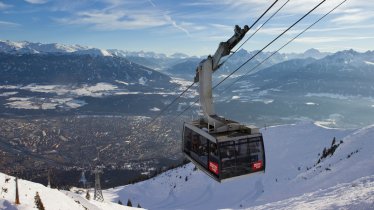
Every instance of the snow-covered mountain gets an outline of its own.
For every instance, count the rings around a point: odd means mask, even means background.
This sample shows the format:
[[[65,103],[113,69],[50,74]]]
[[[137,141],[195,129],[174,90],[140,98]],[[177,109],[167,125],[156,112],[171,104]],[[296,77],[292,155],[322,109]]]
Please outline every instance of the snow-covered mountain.
[[[286,61],[297,59],[321,59],[331,54],[332,53],[327,53],[321,52],[316,49],[310,49],[302,53],[276,53],[268,59],[267,58],[274,52],[262,52],[258,54],[258,50],[248,51],[244,49],[239,50],[225,61],[224,65],[216,72],[215,72],[214,76],[218,78],[228,74],[238,68],[242,64],[248,61],[248,59],[252,59],[248,63],[244,65],[241,69],[247,69],[247,70],[252,68],[264,60],[267,59],[267,61],[260,65],[256,70],[261,70]],[[169,66],[165,71],[171,75],[180,77],[191,80],[195,74],[195,69],[202,59],[205,59],[205,57],[201,58],[195,57],[185,57],[184,59],[177,63]]]
[[[90,47],[78,45],[69,45],[54,43],[49,44],[35,43],[24,41],[17,42],[8,40],[4,41],[0,40],[0,53],[23,54],[51,54],[49,53],[58,54],[67,54],[67,53],[83,55],[106,56],[112,56],[112,54],[107,50]]]
[[[102,111],[106,113],[110,110],[114,112],[148,113],[154,107],[163,107],[165,98],[173,95],[182,86],[167,75],[130,61],[123,57],[111,56],[100,56],[69,54],[6,54],[0,53],[0,113],[13,112],[17,112],[17,110],[24,110],[28,113],[46,110],[53,111],[68,111],[78,108],[88,109],[89,112],[94,109],[96,113]]]
[[[259,90],[276,89],[280,91],[284,91],[290,93],[299,93],[303,94],[312,93],[324,93],[348,95],[374,96],[374,65],[370,64],[374,62],[374,52],[370,51],[364,53],[360,53],[353,50],[347,50],[335,53],[318,60],[310,57],[303,59],[293,59],[276,64],[264,69],[245,78],[242,83],[236,86],[245,84],[256,86]]]
[[[217,183],[200,171],[194,169],[192,164],[168,171],[152,179],[131,185],[105,190],[104,197],[114,200],[130,198],[134,202],[142,203],[142,207],[154,209],[286,209],[374,209],[374,125],[355,130],[346,130],[325,128],[312,123],[299,123],[301,124],[272,127],[262,130],[264,136],[267,167],[265,173],[233,179],[222,183]],[[324,147],[328,150],[337,146],[333,152],[329,153],[323,158]],[[335,136],[336,141],[332,142]]]
[[[115,79],[129,83],[144,81],[141,83],[152,83],[156,86],[169,83],[170,77],[153,70],[119,57],[82,55],[64,54],[25,54],[21,55],[5,54],[0,54],[0,84],[28,84],[32,83],[43,84],[74,84],[89,83],[106,82],[115,83]]]
[[[13,54],[72,54],[98,56],[116,56],[125,58],[132,62],[154,69],[163,71],[166,70],[173,76],[175,72],[179,77],[182,63],[186,68],[183,72],[188,75],[193,74],[189,70],[196,67],[200,60],[205,58],[206,56],[199,57],[187,55],[183,53],[175,53],[171,55],[166,55],[162,53],[139,51],[133,51],[114,49],[100,49],[76,44],[72,45],[53,43],[44,44],[25,41],[4,41],[0,40],[0,53]],[[266,62],[264,64],[261,68],[264,68],[280,62],[292,59],[305,58],[312,57],[310,58],[320,59],[330,54],[328,53],[321,52],[315,49],[310,49],[303,53],[278,53]],[[248,51],[241,49],[230,59],[221,71],[221,73],[224,73],[235,68],[242,63],[255,54],[258,51]],[[262,52],[249,64],[257,64],[273,52]],[[174,70],[175,67],[178,70]]]
[[[167,55],[160,53],[151,52],[141,51],[139,51],[137,52],[124,50],[112,49],[107,50],[113,55],[119,56],[122,57],[135,57],[152,58],[156,58],[163,59],[168,57]]]
[[[62,191],[55,189],[48,188],[43,185],[20,179],[18,181],[19,196],[20,204],[16,205],[15,202],[15,178],[2,173],[0,173],[0,184],[1,188],[0,199],[0,210],[34,210],[38,209],[35,204],[35,199],[36,193],[38,193],[41,201],[46,210],[110,210],[121,210],[140,209],[117,204],[117,201],[114,203],[108,201],[100,202],[93,200],[93,192],[91,191],[90,195],[91,199],[87,200],[85,197],[85,191],[69,192],[71,191]]]
[[[175,53],[169,56],[162,53],[149,52],[143,51],[131,51],[115,49],[101,49],[87,46],[77,45],[78,44],[71,45],[55,43],[46,43],[48,44],[41,43],[37,43],[25,41],[20,41],[0,40],[0,53],[21,54],[76,54],[81,55],[104,56],[132,57],[146,58],[151,59],[183,59],[191,57],[182,53]]]
[[[285,53],[283,54],[288,60],[293,59],[299,59],[308,58],[321,59],[327,56],[332,54],[333,53],[326,52],[322,52],[317,49],[313,48],[307,50],[303,53]]]

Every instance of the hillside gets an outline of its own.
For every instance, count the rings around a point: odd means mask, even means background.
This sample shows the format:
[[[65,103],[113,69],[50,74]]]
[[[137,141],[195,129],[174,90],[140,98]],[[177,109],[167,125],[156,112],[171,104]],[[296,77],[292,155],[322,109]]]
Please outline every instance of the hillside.
[[[94,210],[100,210],[111,209],[116,210],[135,209],[130,207],[117,204],[117,203],[106,202],[101,203],[93,200],[88,200],[79,195],[73,192],[61,191],[54,189],[48,188],[43,185],[19,179],[18,181],[19,191],[19,195],[20,205],[14,205],[15,195],[15,182],[13,177],[0,173],[0,185],[2,189],[0,195],[0,209],[5,210],[29,210],[36,209],[34,199],[37,191],[46,210],[83,210],[87,209]],[[91,190],[91,198],[94,196]]]
[[[25,54],[21,55],[7,54],[0,54],[0,74],[1,84],[27,84],[31,83],[44,84],[74,84],[108,82],[114,83],[118,80],[128,83],[149,83],[149,85],[160,87],[165,87],[165,84],[169,84],[169,77],[158,72],[140,65],[131,62],[123,58],[118,57],[64,54]]]
[[[142,207],[154,209],[206,209],[229,208],[241,208],[274,209],[292,207],[296,209],[301,208],[304,204],[312,209],[321,207],[325,208],[338,207],[352,209],[356,207],[371,208],[374,202],[373,190],[368,190],[374,188],[374,157],[373,153],[374,143],[372,139],[374,135],[374,126],[356,130],[345,130],[324,128],[310,123],[300,123],[302,124],[272,127],[262,131],[264,136],[266,152],[267,168],[265,174],[257,174],[252,176],[235,179],[220,184],[212,180],[199,171],[195,171],[192,164],[164,173],[153,179],[132,185],[106,190],[104,196],[113,200],[130,198],[132,201],[142,203]],[[339,145],[333,155],[323,159],[318,165],[317,163],[325,147],[329,149],[335,136],[336,140],[335,145]],[[337,196],[342,200],[333,200]]]

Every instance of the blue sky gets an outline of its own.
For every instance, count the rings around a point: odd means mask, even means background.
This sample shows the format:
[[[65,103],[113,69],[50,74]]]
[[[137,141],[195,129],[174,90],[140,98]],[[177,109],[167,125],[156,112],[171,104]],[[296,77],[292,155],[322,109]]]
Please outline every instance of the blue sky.
[[[234,25],[251,24],[274,0],[189,0],[182,1],[174,0],[0,0],[0,40],[27,41],[46,43],[78,44],[107,49],[119,49],[133,51],[143,50],[169,54],[180,52],[192,55],[201,55],[210,54],[214,52],[219,42],[227,40],[233,33]],[[359,51],[373,50],[374,36],[374,1],[356,0],[348,0],[345,4],[288,47],[282,52],[301,52],[313,47],[323,51],[335,51],[352,48]],[[320,2],[320,0],[291,0],[272,21],[262,29],[243,47],[248,50],[260,49],[305,13]],[[276,43],[265,51],[275,50],[299,31],[303,29],[326,12],[343,0],[329,0]],[[280,0],[268,14],[270,15],[287,0]],[[266,20],[266,16],[259,24]]]

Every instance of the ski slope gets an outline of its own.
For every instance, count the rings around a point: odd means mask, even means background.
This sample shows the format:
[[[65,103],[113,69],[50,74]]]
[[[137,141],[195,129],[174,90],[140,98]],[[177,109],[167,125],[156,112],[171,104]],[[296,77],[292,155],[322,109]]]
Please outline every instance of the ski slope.
[[[188,164],[182,167],[168,171],[152,179],[131,185],[105,190],[104,197],[113,201],[130,199],[135,203],[141,203],[142,207],[152,209],[220,209],[224,208],[235,209],[332,209],[340,208],[349,209],[374,209],[374,125],[356,130],[349,130],[331,129],[319,126],[312,123],[299,123],[301,124],[272,127],[262,131],[265,143],[267,168],[265,173],[233,179],[220,184],[212,180],[201,172],[194,170],[193,164]],[[323,149],[331,146],[333,137],[336,137],[336,142],[344,141],[338,147],[333,155],[316,164],[322,153]]]
[[[74,192],[66,191],[60,191],[56,189],[52,189],[40,184],[20,179],[18,180],[19,194],[20,205],[15,205],[15,181],[13,177],[0,173],[0,210],[32,210],[37,209],[35,205],[34,198],[37,191],[46,210],[85,210],[86,208],[90,210],[118,210],[135,209],[133,208],[106,201],[104,202],[99,202],[92,200],[88,200],[84,198],[84,194],[78,194]],[[94,196],[91,190],[91,198]],[[9,178],[7,182],[5,180]],[[3,189],[6,189],[6,193]]]

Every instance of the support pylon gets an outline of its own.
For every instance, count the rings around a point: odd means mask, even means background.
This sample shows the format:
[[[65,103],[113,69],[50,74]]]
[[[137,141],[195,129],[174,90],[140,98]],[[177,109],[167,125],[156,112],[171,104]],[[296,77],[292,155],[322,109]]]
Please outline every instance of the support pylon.
[[[100,174],[104,172],[101,169],[97,168],[94,170],[95,178],[95,185],[94,196],[94,200],[96,200],[101,202],[105,201],[104,200],[102,193],[100,181]]]

